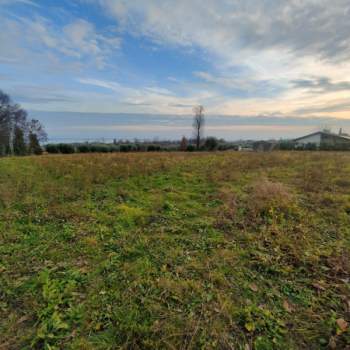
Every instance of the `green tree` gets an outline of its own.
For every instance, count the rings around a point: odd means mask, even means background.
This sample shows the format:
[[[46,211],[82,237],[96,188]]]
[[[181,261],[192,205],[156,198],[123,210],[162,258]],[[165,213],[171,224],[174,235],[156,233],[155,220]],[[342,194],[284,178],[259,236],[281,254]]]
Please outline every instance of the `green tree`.
[[[24,138],[24,134],[22,129],[20,127],[16,126],[14,132],[13,146],[13,150],[15,155],[19,155],[21,156],[26,154],[26,146]]]

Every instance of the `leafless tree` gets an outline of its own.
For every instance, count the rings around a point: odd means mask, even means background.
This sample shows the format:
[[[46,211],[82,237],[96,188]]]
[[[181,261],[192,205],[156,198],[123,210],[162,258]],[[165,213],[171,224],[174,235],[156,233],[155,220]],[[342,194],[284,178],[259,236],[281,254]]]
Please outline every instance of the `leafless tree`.
[[[205,123],[204,116],[204,107],[201,105],[197,105],[199,106],[195,106],[193,110],[194,114],[194,118],[193,123],[196,145],[197,150],[199,149],[204,126],[204,121]]]
[[[185,136],[183,136],[180,143],[180,149],[181,151],[185,151],[187,150],[188,142],[188,141]]]
[[[13,154],[16,147],[16,154],[24,154],[26,151],[26,144],[30,143],[30,140],[37,140],[37,142],[43,142],[47,140],[47,135],[42,124],[37,120],[33,119],[28,121],[28,114],[21,106],[12,102],[10,97],[0,90],[0,156],[8,154]]]
[[[47,139],[47,134],[43,126],[39,121],[35,119],[31,119],[28,123],[27,127],[29,134],[36,134],[37,138],[39,142],[46,142],[48,138]]]

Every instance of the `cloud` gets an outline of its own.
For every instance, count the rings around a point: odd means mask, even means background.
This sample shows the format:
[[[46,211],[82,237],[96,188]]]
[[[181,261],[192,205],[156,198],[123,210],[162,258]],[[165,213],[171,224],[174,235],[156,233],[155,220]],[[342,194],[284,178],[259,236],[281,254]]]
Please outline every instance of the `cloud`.
[[[114,19],[119,31],[140,39],[146,38],[157,45],[167,48],[171,47],[181,52],[204,59],[209,67],[205,69],[194,70],[192,79],[185,81],[171,74],[167,81],[178,86],[177,93],[184,91],[206,106],[208,111],[213,113],[250,115],[263,114],[273,114],[281,111],[287,115],[294,111],[311,110],[323,103],[327,105],[335,98],[334,94],[347,92],[348,86],[343,77],[350,75],[350,20],[350,2],[346,0],[335,0],[331,3],[327,0],[256,0],[244,1],[208,0],[204,2],[197,0],[178,0],[175,6],[173,1],[167,0],[132,1],[120,0],[97,0],[105,12]],[[340,108],[329,113],[342,118],[346,117],[346,108],[341,112]],[[187,101],[179,100],[176,104],[187,104]],[[315,78],[322,71],[323,77]]]
[[[107,89],[117,92],[118,92],[121,90],[121,86],[119,83],[115,82],[108,81],[95,79],[89,78],[78,78],[77,81],[82,84],[91,85],[104,88]]]
[[[45,66],[69,67],[70,64],[76,68],[93,64],[99,69],[105,68],[112,52],[120,48],[120,39],[113,34],[109,35],[99,33],[93,24],[85,20],[77,18],[62,26],[58,26],[53,22],[46,18],[37,15],[33,18],[25,17],[6,17],[0,13],[0,44],[2,49],[0,55],[0,62],[11,64],[38,64],[38,60],[43,62]]]
[[[12,83],[6,80],[7,88],[29,108],[40,108],[40,101],[47,110],[59,110],[121,112],[173,113],[178,115],[191,113],[192,106],[199,103],[204,105],[208,114],[238,115],[298,115],[349,118],[347,101],[350,84],[344,77],[350,76],[350,4],[349,0],[272,0],[205,0],[179,0],[175,3],[171,0],[83,0],[43,6],[41,2],[33,0],[0,0],[0,4],[6,4],[6,11],[0,11],[0,75],[8,74],[11,68]],[[24,89],[22,84],[33,85],[35,79],[47,89],[38,93],[34,88]],[[185,66],[172,65],[174,56]],[[14,3],[34,6],[9,6]]]
[[[192,93],[184,97],[180,97],[168,89],[156,87],[139,87],[135,88],[122,85],[120,83],[116,82],[102,80],[89,78],[78,78],[77,81],[82,84],[95,86],[112,91],[113,93],[113,99],[118,101],[121,105],[125,105],[137,107],[143,107],[138,112],[163,113],[166,111],[177,114],[185,113],[192,109],[194,105],[199,104],[199,102],[202,97],[200,93]]]
[[[65,93],[64,89],[52,85],[48,86],[34,85],[15,84],[14,86],[9,88],[8,91],[15,100],[27,105],[40,105],[44,106],[49,105],[53,103],[75,103],[76,101],[74,97],[69,93]]]
[[[316,105],[308,107],[301,108],[294,111],[297,114],[301,115],[310,114],[323,113],[344,112],[348,112],[348,116],[350,117],[350,103],[349,99],[346,100],[333,103],[330,102],[326,104]]]
[[[350,91],[350,81],[345,81],[333,82],[330,78],[326,77],[315,77],[311,79],[303,79],[291,81],[294,88],[299,88],[304,89],[313,93],[325,93],[343,91]]]
[[[40,7],[35,1],[29,0],[0,0],[0,5],[13,5],[17,3],[28,5],[36,7]]]
[[[181,46],[190,46],[195,45],[222,55],[234,54],[239,50],[283,50],[295,52],[299,54],[314,55],[327,59],[345,60],[349,58],[350,52],[350,39],[348,34],[350,30],[350,4],[348,0],[333,0],[331,6],[328,0],[265,0],[238,1],[209,0],[204,3],[198,0],[178,0],[175,7],[173,1],[167,0],[151,0],[147,1],[139,0],[130,1],[120,0],[100,0],[100,3],[108,13],[113,14],[121,27],[137,35],[146,36],[157,42]]]
[[[263,79],[259,80],[254,77],[250,76],[240,76],[220,75],[202,71],[198,71],[193,73],[199,79],[207,84],[207,86],[216,87],[220,89],[221,94],[230,94],[234,98],[233,92],[236,96],[236,98],[247,98],[252,96],[259,97],[275,96],[283,93],[284,89],[279,83],[272,80]]]

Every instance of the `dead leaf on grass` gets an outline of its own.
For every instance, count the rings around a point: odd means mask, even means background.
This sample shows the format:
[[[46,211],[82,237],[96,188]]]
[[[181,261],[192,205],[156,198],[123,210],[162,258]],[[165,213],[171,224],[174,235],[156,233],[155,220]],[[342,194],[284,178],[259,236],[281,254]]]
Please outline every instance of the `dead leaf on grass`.
[[[340,331],[343,332],[345,332],[347,330],[348,326],[348,322],[343,319],[344,318],[340,318],[336,320],[337,326],[338,326]]]
[[[252,291],[257,292],[258,290],[258,288],[256,284],[255,283],[251,283],[249,286],[249,287]]]
[[[294,311],[294,309],[293,305],[291,305],[286,299],[283,303],[283,307],[286,311],[290,313]]]

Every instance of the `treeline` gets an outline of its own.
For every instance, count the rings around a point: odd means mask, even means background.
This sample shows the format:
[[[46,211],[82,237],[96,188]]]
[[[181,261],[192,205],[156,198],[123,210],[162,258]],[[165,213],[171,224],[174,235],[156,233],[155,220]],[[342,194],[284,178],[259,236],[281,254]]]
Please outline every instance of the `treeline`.
[[[50,153],[55,154],[59,153],[63,154],[82,153],[104,153],[121,152],[125,152],[150,151],[148,152],[165,150],[169,151],[169,148],[164,148],[159,145],[153,145],[131,144],[114,145],[112,144],[76,144],[61,143],[57,144],[49,144],[45,147],[47,152]]]
[[[12,102],[11,98],[0,90],[0,156],[11,155],[15,155],[42,154],[42,149],[39,143],[47,140],[47,135],[42,125],[38,120],[32,119],[28,119],[28,113],[17,104]]]
[[[174,142],[166,141],[160,141],[150,142],[146,141],[128,142],[127,141],[119,142],[115,140],[113,144],[93,143],[89,143],[73,144],[69,143],[49,144],[45,147],[47,152],[55,154],[59,153],[63,154],[82,153],[100,153],[123,152],[153,152],[168,151],[166,152],[177,151],[192,152],[197,150],[197,148],[194,140],[187,140],[184,136],[181,141]],[[205,138],[199,148],[200,151],[233,150],[237,150],[238,148],[237,144],[228,142],[224,140],[217,139],[214,137]]]

